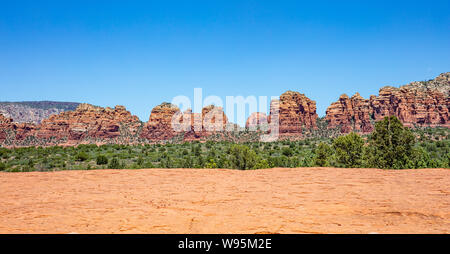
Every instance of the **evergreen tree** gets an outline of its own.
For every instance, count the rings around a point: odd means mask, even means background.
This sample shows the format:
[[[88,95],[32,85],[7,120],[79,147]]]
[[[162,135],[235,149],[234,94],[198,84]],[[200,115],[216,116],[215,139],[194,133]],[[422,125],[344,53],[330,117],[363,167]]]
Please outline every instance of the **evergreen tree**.
[[[119,161],[118,159],[114,157],[115,158],[112,158],[108,167],[111,169],[120,169],[121,166]]]
[[[333,142],[333,147],[335,151],[338,166],[354,168],[355,167],[361,167],[362,163],[364,140],[356,133],[352,132],[350,134],[336,138]]]
[[[247,169],[254,169],[257,163],[257,157],[256,153],[247,146],[243,145],[233,145],[230,150],[231,159],[233,164],[235,168],[244,170]]]
[[[108,164],[108,158],[107,160],[106,156],[102,155],[99,155],[96,159],[96,164],[99,165],[104,165]]]
[[[327,144],[323,142],[321,142],[318,147],[314,158],[314,165],[321,167],[329,166],[329,159],[332,153],[332,151],[331,147]]]
[[[386,117],[381,121],[380,121],[375,124],[375,129],[370,138],[370,149],[367,151],[370,153],[369,164],[373,167],[388,169],[398,169],[405,168],[411,165],[413,151],[413,147],[415,143],[415,139],[411,131],[407,128],[405,128],[398,118],[394,116]]]

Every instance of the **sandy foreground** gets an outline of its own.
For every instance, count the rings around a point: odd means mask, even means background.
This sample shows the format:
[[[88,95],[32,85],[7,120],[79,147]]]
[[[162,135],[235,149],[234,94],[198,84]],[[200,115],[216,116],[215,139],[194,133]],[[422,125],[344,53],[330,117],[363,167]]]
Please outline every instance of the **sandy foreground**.
[[[213,169],[157,169],[135,170],[103,170],[15,173],[0,173],[0,233],[450,233],[450,169],[434,169],[390,171],[366,169],[307,168],[285,169],[278,168],[248,171]]]

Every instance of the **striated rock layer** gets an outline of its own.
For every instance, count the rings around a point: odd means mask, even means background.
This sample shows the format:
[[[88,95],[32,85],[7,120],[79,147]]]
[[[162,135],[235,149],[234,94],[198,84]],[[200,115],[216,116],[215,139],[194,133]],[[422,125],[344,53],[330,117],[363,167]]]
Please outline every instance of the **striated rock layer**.
[[[450,127],[449,108],[450,110],[450,73],[444,73],[432,80],[421,82],[413,82],[400,88],[390,87],[389,86],[381,88],[378,96],[372,95],[368,100],[362,98],[358,93],[350,98],[345,94],[340,97],[338,101],[332,104],[327,110],[326,115],[326,119],[328,123],[328,128],[340,128],[341,132],[346,133],[352,131],[367,133],[373,131],[373,122],[381,120],[386,116],[394,115],[400,119],[406,127],[435,127],[439,126],[446,127]]]
[[[357,93],[350,98],[345,94],[341,95],[338,101],[331,104],[331,106],[327,109],[326,114],[326,119],[328,122],[328,128],[333,128],[340,127],[341,133],[347,133],[353,130],[359,132],[368,133],[373,130],[373,126],[371,122],[371,110],[369,106],[369,100],[363,98]]]
[[[121,134],[121,130],[125,134],[136,135],[141,123],[137,116],[132,115],[124,106],[116,106],[114,109],[109,107],[104,108],[87,104],[80,104],[75,111],[69,111],[56,115],[49,116],[50,118],[43,120],[35,134],[39,138],[46,138],[55,137],[59,139],[62,138],[66,138],[70,141],[75,141],[82,140],[83,138],[106,139],[118,138]]]
[[[173,138],[176,134],[172,127],[172,120],[175,115],[180,113],[180,109],[176,106],[170,103],[163,103],[152,109],[150,117],[148,122],[144,126],[141,133],[141,137],[150,140],[165,140]]]
[[[105,141],[121,137],[124,142],[131,142],[140,130],[141,123],[137,116],[133,115],[122,106],[117,106],[113,109],[108,107],[104,108],[87,104],[80,104],[75,111],[68,111],[52,116],[44,120],[38,125],[27,123],[16,123],[11,121],[11,119],[2,119],[0,141],[5,141],[6,137],[4,133],[9,133],[9,139],[6,145],[45,145],[60,144],[75,145],[81,143],[101,143]]]
[[[176,137],[180,137],[180,139],[187,141],[199,140],[203,138],[219,132],[225,131],[228,121],[226,116],[222,108],[211,105],[203,108],[201,113],[194,113],[189,109],[182,113],[176,105],[165,102],[153,108],[148,122],[145,124],[140,137],[153,141],[160,141],[172,139]]]
[[[310,99],[303,94],[298,93],[300,92],[287,91],[281,95],[279,100],[273,100],[271,103],[269,121],[271,125],[278,123],[279,133],[283,136],[290,136],[301,135],[304,129],[317,129],[317,120],[318,116],[316,112],[316,102]]]
[[[257,112],[253,112],[249,117],[246,122],[246,128],[250,130],[256,130],[263,129],[267,128],[268,122],[268,118],[266,114],[265,113]]]
[[[32,123],[21,123],[13,122],[13,118],[8,118],[0,114],[0,144],[5,144],[12,143],[13,140],[23,140],[27,137],[31,135],[36,129],[36,125]]]
[[[13,130],[13,120],[10,118],[5,117],[3,114],[0,114],[0,143],[2,143],[7,139],[8,133],[9,131]]]

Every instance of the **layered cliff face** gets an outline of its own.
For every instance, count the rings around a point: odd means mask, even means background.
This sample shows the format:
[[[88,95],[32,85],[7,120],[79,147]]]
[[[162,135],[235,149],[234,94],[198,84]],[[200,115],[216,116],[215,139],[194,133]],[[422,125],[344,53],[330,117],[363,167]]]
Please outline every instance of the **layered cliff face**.
[[[370,100],[370,105],[373,111],[373,117],[375,121],[380,120],[389,115],[396,115],[407,127],[426,126],[434,127],[441,126],[450,127],[449,115],[450,103],[450,95],[449,91],[450,85],[450,73],[444,73],[435,79],[427,82],[414,82],[408,85],[399,88],[387,87],[380,89],[379,96],[372,96]]]
[[[150,140],[156,141],[161,140],[165,140],[173,138],[177,134],[172,125],[172,120],[176,115],[180,115],[180,109],[176,106],[170,103],[163,103],[152,109],[150,116],[149,121],[145,124],[141,133],[141,137]],[[182,113],[180,117],[182,118]]]
[[[203,108],[201,113],[192,113],[191,111],[185,112],[184,117],[191,122],[190,126],[187,126],[187,130],[184,136],[184,141],[192,141],[201,139],[217,133],[222,132],[227,130],[228,119],[221,107],[217,107],[213,105],[210,105]]]
[[[266,130],[268,127],[268,118],[266,114],[265,113],[257,112],[253,112],[249,117],[246,122],[246,128],[252,131],[259,130]]]
[[[203,108],[201,113],[193,113],[190,109],[183,112],[175,105],[168,103],[164,103],[157,106],[152,110],[149,121],[144,126],[141,136],[142,137],[152,141],[159,141],[172,139],[176,136],[181,135],[183,140],[189,141],[194,140],[198,140],[218,132],[225,131],[228,121],[226,116],[221,107],[216,107],[212,105]]]
[[[272,101],[271,106],[270,124],[275,124],[274,119],[278,118],[279,128],[279,133],[282,135],[301,135],[303,128],[308,129],[314,129],[318,127],[316,123],[318,116],[316,112],[316,103],[304,95],[297,92],[287,91],[281,95],[279,101]],[[278,106],[278,112],[275,110]]]
[[[8,133],[9,131],[13,130],[13,122],[11,118],[8,118],[6,117],[2,114],[0,114],[0,143],[2,143],[7,139]]]
[[[108,107],[106,108],[99,107],[88,104],[80,104],[75,111],[67,111],[56,115],[52,115],[37,125],[30,123],[17,123],[3,117],[0,126],[0,142],[6,140],[5,134],[8,133],[8,141],[5,145],[17,145],[21,146],[32,145],[50,145],[61,144],[74,145],[85,142],[88,143],[99,143],[120,137],[125,142],[131,142],[133,137],[140,131],[141,123],[139,119],[128,111],[122,106],[117,106],[113,109]]]
[[[350,99],[345,94],[327,109],[326,118],[328,122],[328,128],[333,128],[340,127],[342,133],[353,131],[368,133],[373,130],[373,122],[381,120],[386,116],[393,115],[399,118],[406,127],[422,127],[426,126],[435,127],[437,126],[450,127],[449,113],[450,105],[450,73],[444,73],[432,80],[421,82],[414,82],[399,88],[391,87],[384,87],[380,89],[378,96],[372,95],[369,100],[361,98],[358,94]]]
[[[371,110],[369,106],[369,101],[363,98],[357,93],[350,98],[345,94],[341,95],[338,101],[331,104],[331,106],[327,109],[326,114],[326,119],[328,122],[328,128],[333,128],[340,127],[341,133],[347,133],[353,130],[360,132],[367,133],[371,132],[373,130],[373,126],[371,122]]]
[[[57,115],[53,115],[42,121],[34,135],[38,138],[49,138],[53,137],[57,139],[65,138],[69,141],[79,141],[86,138],[99,139],[111,139],[116,138],[122,135],[136,135],[141,124],[137,116],[133,115],[122,106],[117,106],[113,109],[108,107],[104,108],[87,104],[80,104],[75,111],[69,111],[61,113]]]
[[[5,143],[11,144],[16,140],[24,140],[27,136],[32,135],[32,134],[36,129],[36,125],[32,123],[21,123],[13,122],[13,119],[11,118],[6,117],[1,114],[0,115],[0,144]]]

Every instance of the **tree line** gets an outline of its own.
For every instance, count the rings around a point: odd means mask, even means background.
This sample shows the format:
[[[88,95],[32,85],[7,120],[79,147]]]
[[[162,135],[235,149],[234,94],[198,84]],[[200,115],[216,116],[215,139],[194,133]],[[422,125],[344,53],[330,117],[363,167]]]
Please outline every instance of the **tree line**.
[[[297,141],[286,140],[268,143],[256,142],[242,143],[238,144],[224,141],[215,142],[209,141],[204,143],[198,142],[170,144],[120,145],[116,144],[102,145],[80,145],[76,147],[31,147],[10,149],[0,148],[0,171],[20,172],[25,171],[82,170],[88,169],[157,168],[226,168],[243,170],[282,167],[342,167],[351,168],[360,167],[390,169],[421,168],[449,168],[450,152],[450,142],[447,128],[445,138],[433,139],[427,138],[431,132],[415,132],[403,126],[397,118],[392,116],[376,123],[372,134],[365,136],[352,133],[332,139],[320,137]]]

